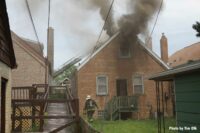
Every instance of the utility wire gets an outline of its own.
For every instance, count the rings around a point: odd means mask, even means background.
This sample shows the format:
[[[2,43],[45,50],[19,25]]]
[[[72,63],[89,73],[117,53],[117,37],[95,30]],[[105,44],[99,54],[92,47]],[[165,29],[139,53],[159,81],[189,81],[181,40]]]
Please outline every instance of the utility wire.
[[[105,25],[108,19],[110,13],[113,6],[114,0],[112,0],[112,2],[107,14],[107,15],[102,28],[97,40],[96,45],[97,45],[103,32]]]
[[[98,45],[99,41],[104,29],[105,25],[107,21],[112,8],[114,3],[114,0],[112,0],[112,2],[109,9],[105,20],[102,28],[97,40],[94,47],[92,48],[91,49],[91,53],[89,53],[88,57],[84,60],[86,60],[90,59],[93,54],[94,53],[96,48]]]
[[[151,36],[152,38],[152,35],[155,29],[158,19],[160,13],[162,8],[163,2],[163,0],[161,0],[160,6],[157,14],[156,17],[153,27],[148,40],[147,43],[149,43],[150,39]]]
[[[50,25],[50,20],[51,8],[51,0],[49,0],[48,5],[48,29]]]
[[[24,1],[26,2],[26,4],[28,11],[29,16],[31,20],[31,21],[34,31],[38,44],[39,43],[40,49],[42,52],[42,46],[40,44],[41,44],[39,39],[35,25],[33,19],[30,8],[28,1],[29,0]]]
[[[105,25],[107,21],[112,8],[114,3],[114,0],[112,0],[112,2],[109,9],[107,14],[106,17],[106,18],[103,25],[97,40],[93,49],[89,57],[87,58],[90,58],[95,51],[95,50],[98,45],[99,41],[104,29]]]
[[[51,6],[51,0],[48,0],[48,18],[47,29],[48,27],[47,34],[47,48],[48,46],[49,34],[50,20]],[[48,68],[47,70],[48,66],[48,47],[47,50],[47,55],[45,61],[45,84],[49,83],[47,82],[47,78]],[[51,67],[52,67],[52,66],[51,65]],[[51,71],[51,73],[52,73],[52,72]]]

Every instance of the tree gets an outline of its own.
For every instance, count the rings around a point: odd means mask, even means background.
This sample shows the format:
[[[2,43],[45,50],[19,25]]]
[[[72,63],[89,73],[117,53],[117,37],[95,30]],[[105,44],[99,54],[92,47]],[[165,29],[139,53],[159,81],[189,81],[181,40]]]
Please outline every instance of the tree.
[[[197,32],[196,36],[199,37],[200,37],[200,22],[197,21],[196,24],[193,24],[192,28],[197,31]]]

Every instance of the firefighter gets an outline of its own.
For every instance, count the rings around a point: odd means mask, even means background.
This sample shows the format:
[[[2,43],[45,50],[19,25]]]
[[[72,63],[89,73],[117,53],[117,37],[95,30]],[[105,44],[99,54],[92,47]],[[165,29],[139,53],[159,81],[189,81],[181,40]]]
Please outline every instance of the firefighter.
[[[90,95],[87,95],[85,105],[84,110],[87,114],[88,121],[92,122],[93,120],[93,115],[95,111],[96,107],[98,110],[98,107],[96,103],[93,99],[92,100]]]

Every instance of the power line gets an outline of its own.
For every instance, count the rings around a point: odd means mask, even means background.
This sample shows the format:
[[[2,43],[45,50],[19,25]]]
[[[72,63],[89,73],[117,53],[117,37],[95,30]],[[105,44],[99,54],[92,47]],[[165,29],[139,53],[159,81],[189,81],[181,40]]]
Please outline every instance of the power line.
[[[89,57],[87,58],[90,58],[95,51],[95,50],[98,45],[99,41],[104,29],[105,25],[107,21],[112,8],[114,3],[114,0],[112,0],[112,2],[109,9],[107,14],[106,17],[106,18],[103,25],[97,40],[93,49]]]
[[[31,20],[32,25],[34,30],[35,35],[38,43],[40,44],[39,38],[37,32],[33,19],[30,8],[28,1],[29,0],[26,0],[26,5],[28,10],[29,16]],[[42,50],[41,46],[40,47]]]
[[[48,0],[48,18],[47,29],[48,27],[47,34],[47,48],[48,46],[49,34],[50,20],[51,6],[51,0]],[[48,48],[47,50],[47,55],[45,61],[45,84],[47,84],[47,80],[48,66]],[[52,66],[51,65],[51,67],[52,67]],[[51,73],[52,73],[52,72],[51,71]]]
[[[150,38],[151,37],[155,29],[156,23],[157,25],[158,18],[162,8],[163,2],[163,0],[161,0],[160,6],[158,12],[156,16],[155,22],[153,26],[152,30],[150,34]],[[148,43],[150,39],[149,37],[148,41]]]
[[[51,7],[51,0],[49,0],[48,5],[48,29],[50,25],[50,19]]]

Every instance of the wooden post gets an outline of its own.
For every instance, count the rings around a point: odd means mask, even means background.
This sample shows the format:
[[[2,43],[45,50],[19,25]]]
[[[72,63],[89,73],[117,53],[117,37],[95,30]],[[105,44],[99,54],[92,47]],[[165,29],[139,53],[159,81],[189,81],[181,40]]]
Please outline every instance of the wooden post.
[[[16,109],[16,107],[14,103],[12,103],[13,110],[12,119],[12,131],[14,131],[15,125],[15,117],[16,113],[15,115]]]
[[[40,118],[40,126],[39,131],[42,132],[43,132],[44,119]],[[40,115],[39,113],[40,116],[45,114],[43,113],[44,111],[44,103],[41,103],[40,106]]]
[[[113,104],[112,102],[110,106],[111,114],[111,122],[113,120],[112,116],[113,112]]]
[[[72,103],[73,105],[74,103],[74,109],[73,107],[76,117],[75,115],[76,122],[75,133],[80,133],[81,132],[80,127],[80,122],[79,109],[79,100],[78,99],[74,99]]]

